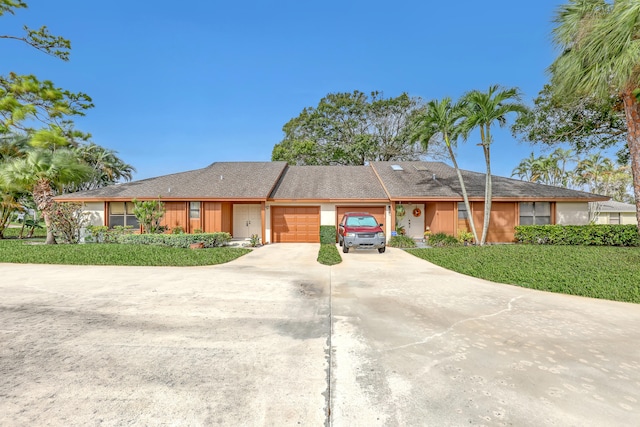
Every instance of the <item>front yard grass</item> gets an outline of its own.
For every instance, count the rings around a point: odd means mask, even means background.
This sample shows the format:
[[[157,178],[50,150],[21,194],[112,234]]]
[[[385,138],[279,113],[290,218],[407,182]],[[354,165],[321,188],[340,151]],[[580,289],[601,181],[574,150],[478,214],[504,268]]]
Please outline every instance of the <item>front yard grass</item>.
[[[640,248],[636,247],[550,246],[526,245],[497,245],[484,247],[473,247],[408,249],[409,253],[443,267],[463,274],[496,282],[510,284],[540,290],[588,297],[635,303],[640,303]]]
[[[231,261],[249,252],[249,249],[225,247],[195,250],[151,245],[91,244],[65,245],[67,244],[52,245],[36,244],[41,242],[34,240],[5,239],[0,241],[0,263],[24,263],[47,264],[143,266],[199,266],[221,264]]]

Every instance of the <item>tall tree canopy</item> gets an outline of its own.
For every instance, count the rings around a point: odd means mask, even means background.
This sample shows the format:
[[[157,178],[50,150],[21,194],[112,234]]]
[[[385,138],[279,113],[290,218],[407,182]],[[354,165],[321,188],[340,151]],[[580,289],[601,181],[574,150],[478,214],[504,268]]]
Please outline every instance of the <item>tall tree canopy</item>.
[[[272,160],[282,160],[299,165],[362,165],[369,161],[412,160],[419,159],[422,152],[420,144],[413,142],[411,136],[416,130],[416,122],[412,119],[423,106],[420,99],[409,97],[406,93],[394,98],[384,98],[380,92],[373,92],[369,95],[358,91],[351,93],[337,93],[329,94],[320,101],[317,107],[306,107],[301,114],[284,125],[284,139],[273,147]]]
[[[575,99],[569,104],[566,99],[554,98],[551,86],[547,84],[534,101],[534,105],[529,113],[519,116],[512,127],[512,133],[523,141],[551,146],[568,143],[576,153],[583,154],[594,149],[607,149],[611,147],[618,147],[618,157],[623,161],[628,158],[628,149],[626,145],[627,129],[622,102],[618,96],[613,96],[603,99],[596,99],[589,97]]]
[[[612,2],[604,0],[572,0],[560,7],[554,19],[556,26],[553,31],[554,40],[562,52],[549,69],[551,76],[551,87],[554,99],[571,105],[578,99],[593,99],[602,102],[614,98],[621,100],[627,127],[627,142],[631,164],[638,223],[638,230],[640,234],[640,104],[639,100],[640,90],[640,3],[636,0],[616,0]]]

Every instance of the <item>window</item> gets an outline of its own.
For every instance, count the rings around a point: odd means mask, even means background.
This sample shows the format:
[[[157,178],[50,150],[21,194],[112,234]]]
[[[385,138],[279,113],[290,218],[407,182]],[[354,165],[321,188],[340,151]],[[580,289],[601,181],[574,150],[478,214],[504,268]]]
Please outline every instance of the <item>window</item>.
[[[134,205],[132,202],[109,202],[109,227],[122,226],[130,226],[134,229],[139,228],[139,222],[133,213]]]
[[[550,202],[520,202],[520,225],[546,225],[551,223],[551,206]]]
[[[190,219],[199,219],[200,217],[200,202],[190,202],[190,207],[189,214]]]
[[[620,214],[619,212],[617,213],[609,213],[609,224],[620,224]]]
[[[469,218],[467,210],[464,202],[458,202],[458,219],[462,219],[466,220]]]

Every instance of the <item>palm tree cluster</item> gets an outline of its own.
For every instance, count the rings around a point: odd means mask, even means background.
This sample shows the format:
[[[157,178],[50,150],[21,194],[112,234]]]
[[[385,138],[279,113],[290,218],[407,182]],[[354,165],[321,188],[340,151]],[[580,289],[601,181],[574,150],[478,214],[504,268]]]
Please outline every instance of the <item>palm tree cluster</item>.
[[[479,240],[474,222],[473,215],[469,215],[469,225],[475,241],[481,245],[485,244],[489,228],[492,197],[491,160],[492,126],[496,124],[501,127],[506,125],[508,115],[512,113],[521,114],[526,113],[527,109],[520,101],[521,96],[517,88],[502,88],[494,84],[485,92],[474,90],[467,93],[457,102],[453,102],[450,98],[446,97],[441,100],[432,100],[428,102],[425,111],[417,117],[418,125],[418,131],[414,134],[414,138],[422,143],[425,152],[431,143],[444,143],[457,174],[467,212],[472,212],[462,174],[458,166],[454,150],[460,137],[466,141],[474,129],[479,129],[480,139],[479,145],[483,148],[486,170],[484,216],[482,234]]]
[[[632,178],[629,166],[616,164],[609,158],[603,156],[599,153],[592,154],[582,158],[578,157],[573,151],[559,148],[547,156],[535,157],[533,153],[528,157],[522,160],[513,170],[511,176],[527,181],[562,187],[582,190],[610,197],[614,200],[626,203],[630,203],[634,200],[630,190],[632,183]]]
[[[55,143],[43,144],[41,140],[35,141],[28,135],[7,134],[0,136],[0,238],[13,213],[17,211],[24,211],[26,206],[33,206],[41,213],[47,228],[46,244],[54,244],[56,241],[51,229],[51,208],[57,195],[80,190],[99,188],[123,180],[131,180],[134,168],[120,159],[115,152],[93,143],[87,144]]]

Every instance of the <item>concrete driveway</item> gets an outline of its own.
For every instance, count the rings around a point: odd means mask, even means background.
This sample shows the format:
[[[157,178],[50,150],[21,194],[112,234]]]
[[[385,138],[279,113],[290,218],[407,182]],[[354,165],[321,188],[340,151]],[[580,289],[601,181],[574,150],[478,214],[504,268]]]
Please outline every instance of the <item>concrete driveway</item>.
[[[350,251],[339,266],[327,267],[316,263],[318,245],[268,245],[224,266],[189,268],[84,267],[0,264],[0,425],[275,425],[343,426],[448,425],[633,425],[640,417],[640,306],[539,292],[474,279],[451,273],[390,247],[384,255],[373,251]]]

